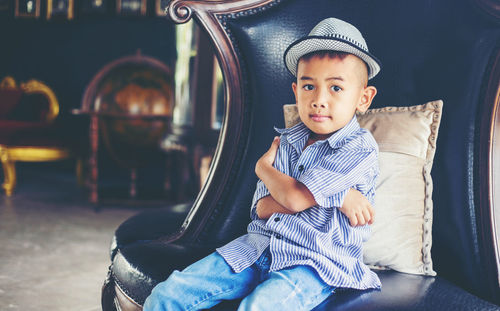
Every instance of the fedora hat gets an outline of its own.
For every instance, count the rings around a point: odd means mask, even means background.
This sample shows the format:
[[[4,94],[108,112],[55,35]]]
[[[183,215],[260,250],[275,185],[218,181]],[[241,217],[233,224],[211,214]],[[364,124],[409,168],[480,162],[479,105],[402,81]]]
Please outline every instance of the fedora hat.
[[[362,59],[368,66],[368,79],[373,78],[380,70],[381,65],[379,60],[369,52],[367,45],[362,35],[356,27],[346,22],[336,18],[327,18],[318,23],[311,31],[308,36],[299,39],[291,44],[286,50],[284,54],[285,65],[292,75],[296,76],[297,65],[300,58],[305,55],[312,52],[326,50],[344,52],[352,54]]]

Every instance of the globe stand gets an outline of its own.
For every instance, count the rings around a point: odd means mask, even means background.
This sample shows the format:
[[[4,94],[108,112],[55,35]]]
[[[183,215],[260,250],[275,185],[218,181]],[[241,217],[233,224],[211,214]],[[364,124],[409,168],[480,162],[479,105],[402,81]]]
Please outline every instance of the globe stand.
[[[165,132],[168,132],[171,121],[174,96],[173,91],[173,74],[170,67],[156,59],[142,55],[139,50],[137,54],[120,58],[106,65],[95,75],[86,89],[82,101],[82,109],[75,109],[71,112],[76,115],[86,115],[90,117],[89,137],[90,141],[89,168],[90,168],[88,184],[90,192],[89,200],[93,203],[99,203],[98,184],[99,178],[98,165],[98,154],[100,150],[100,137],[108,153],[114,161],[130,170],[130,185],[125,187],[129,199],[137,200],[138,196],[142,196],[142,190],[138,188],[138,168],[149,165],[158,156],[163,154],[158,145]],[[119,192],[113,191],[114,197]]]

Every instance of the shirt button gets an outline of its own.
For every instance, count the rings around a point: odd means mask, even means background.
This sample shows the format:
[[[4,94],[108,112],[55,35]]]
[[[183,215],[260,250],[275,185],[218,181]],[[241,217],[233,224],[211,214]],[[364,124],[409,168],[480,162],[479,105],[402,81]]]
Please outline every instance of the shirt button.
[[[304,166],[303,165],[299,165],[298,169],[300,173],[301,172],[302,172],[304,168]]]
[[[280,221],[280,217],[275,217],[274,220],[276,222]]]
[[[275,238],[278,239],[282,239],[282,236],[279,234],[275,234]]]

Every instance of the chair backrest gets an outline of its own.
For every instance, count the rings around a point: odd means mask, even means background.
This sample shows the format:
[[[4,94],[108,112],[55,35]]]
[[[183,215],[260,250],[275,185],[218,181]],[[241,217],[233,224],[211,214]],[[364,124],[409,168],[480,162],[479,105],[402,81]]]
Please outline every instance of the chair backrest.
[[[6,119],[18,121],[41,122],[45,122],[50,123],[59,115],[59,103],[56,96],[51,88],[43,82],[33,79],[28,81],[17,86],[15,79],[9,76],[3,79],[0,83],[1,106],[0,109],[0,119]]]
[[[372,82],[379,90],[372,107],[417,105],[436,99],[445,101],[433,170],[434,192],[433,258],[436,272],[482,296],[500,296],[499,286],[498,245],[500,238],[500,201],[492,196],[499,187],[500,173],[493,169],[499,162],[499,155],[494,150],[492,135],[500,131],[499,100],[500,62],[500,9],[494,1],[482,0],[401,1],[397,0],[317,0],[191,1],[173,0],[169,8],[169,15],[175,22],[184,22],[194,17],[210,35],[214,43],[225,79],[226,117],[209,177],[178,236],[202,243],[221,244],[244,232],[249,219],[249,208],[256,181],[254,166],[257,159],[268,147],[274,134],[273,126],[283,126],[282,105],[295,102],[291,90],[292,77],[285,69],[282,56],[287,46],[296,39],[308,33],[317,22],[327,17],[337,17],[357,26],[366,39],[371,52],[382,61],[382,71]]]

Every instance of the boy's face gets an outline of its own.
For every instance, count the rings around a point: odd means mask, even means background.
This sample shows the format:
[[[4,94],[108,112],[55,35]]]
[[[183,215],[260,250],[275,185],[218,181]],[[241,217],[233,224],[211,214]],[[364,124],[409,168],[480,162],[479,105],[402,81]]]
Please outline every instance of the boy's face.
[[[367,80],[367,69],[365,63],[356,56],[350,54],[342,59],[338,57],[332,58],[328,56],[323,57],[315,56],[308,60],[299,60],[297,75],[297,81],[291,85],[294,92],[300,119],[314,134],[310,138],[317,140],[325,139],[349,123],[356,111],[365,112],[376,94],[376,89],[372,86],[366,86]]]

